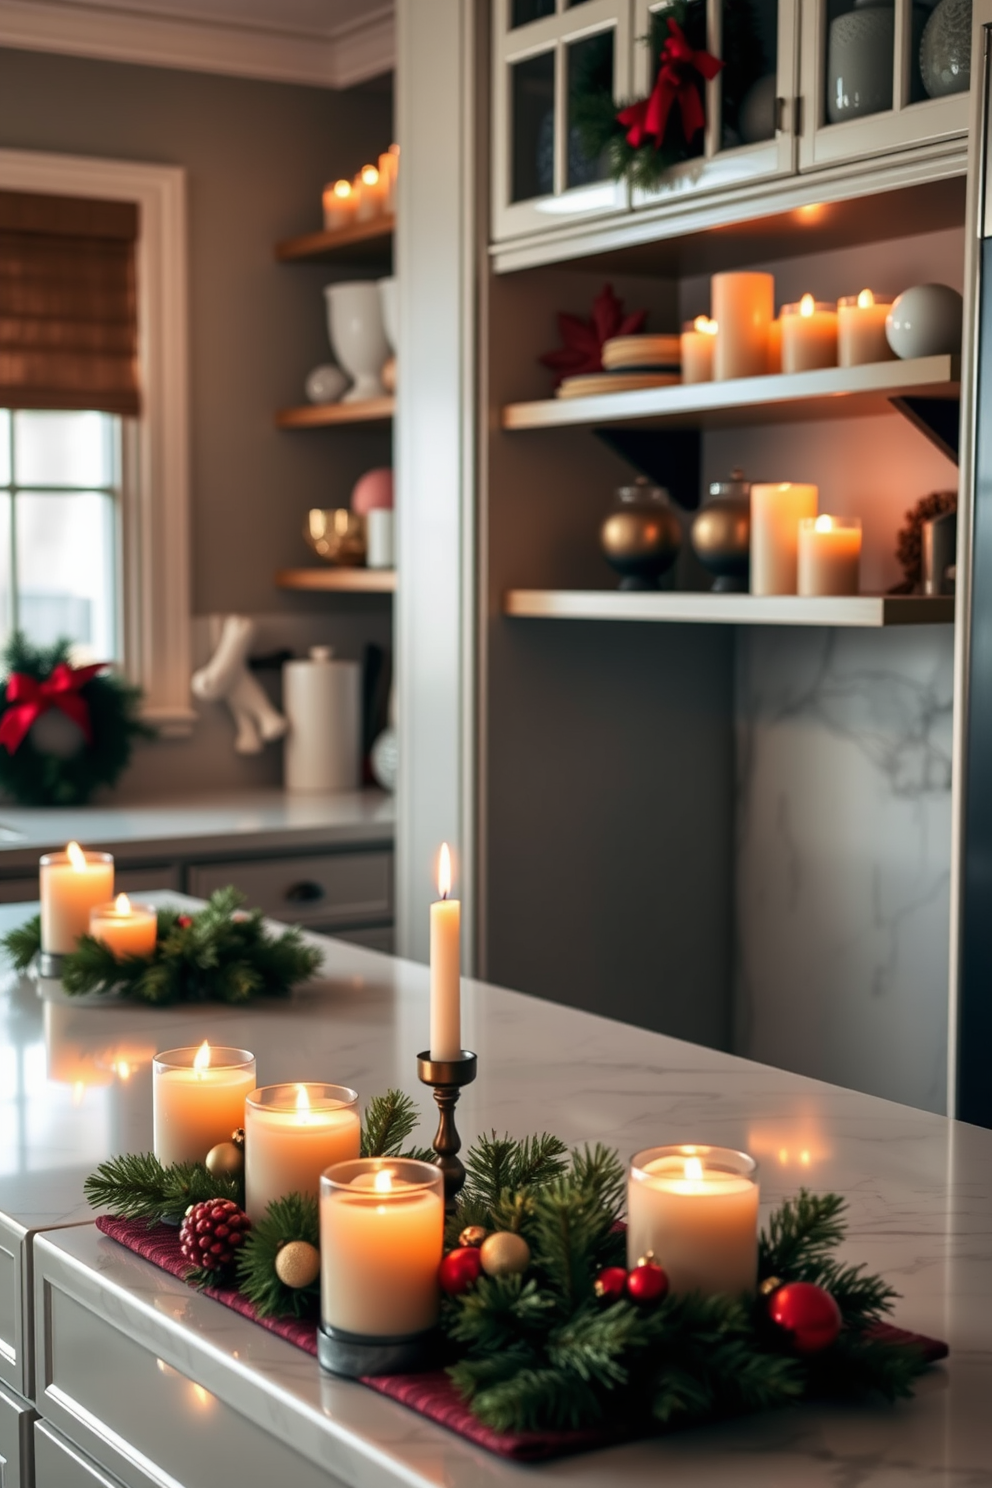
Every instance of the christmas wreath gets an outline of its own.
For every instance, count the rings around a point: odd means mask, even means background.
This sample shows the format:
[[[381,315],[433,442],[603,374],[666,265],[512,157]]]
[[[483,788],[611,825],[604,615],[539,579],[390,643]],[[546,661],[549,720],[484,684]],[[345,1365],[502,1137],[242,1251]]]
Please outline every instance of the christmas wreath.
[[[153,736],[153,732],[139,719],[140,690],[109,671],[106,663],[76,667],[70,662],[70,643],[62,640],[49,647],[35,647],[18,631],[7,645],[3,657],[4,680],[0,683],[0,789],[21,804],[67,806],[85,803],[97,788],[114,784],[128,764],[135,738]]]
[[[626,1173],[616,1153],[602,1146],[570,1152],[551,1134],[519,1140],[492,1134],[479,1140],[466,1157],[467,1182],[448,1224],[439,1280],[444,1294],[440,1327],[448,1350],[448,1374],[475,1416],[493,1430],[512,1433],[596,1427],[625,1435],[650,1433],[811,1399],[878,1394],[889,1400],[907,1396],[927,1362],[921,1346],[885,1332],[883,1321],[897,1294],[880,1278],[838,1261],[833,1253],[845,1235],[843,1198],[802,1191],[772,1214],[759,1242],[759,1286],[755,1296],[670,1295],[664,1269],[649,1255],[628,1270],[622,1213]],[[319,1313],[319,1224],[316,1200],[295,1193],[276,1202],[253,1229],[242,1211],[241,1175],[215,1147],[205,1162],[165,1169],[150,1155],[118,1157],[103,1165],[85,1184],[88,1201],[124,1218],[183,1220],[179,1238],[193,1284],[236,1285],[262,1317],[316,1318]],[[397,1156],[419,1120],[410,1098],[392,1090],[369,1104],[363,1121],[362,1155]]]

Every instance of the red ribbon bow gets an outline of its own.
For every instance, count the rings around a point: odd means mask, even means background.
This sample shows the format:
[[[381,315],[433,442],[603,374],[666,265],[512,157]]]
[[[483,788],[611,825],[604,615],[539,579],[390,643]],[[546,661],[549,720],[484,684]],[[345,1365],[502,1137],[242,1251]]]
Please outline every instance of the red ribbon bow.
[[[685,139],[689,143],[705,125],[705,116],[698,86],[692,75],[693,71],[707,80],[712,80],[725,64],[704,50],[695,50],[689,44],[681,28],[674,19],[668,18],[667,25],[670,33],[661,51],[659,72],[650,96],[620,111],[616,119],[627,131],[626,139],[635,150],[649,137],[654,137],[656,149],[661,147],[666,130],[670,111],[675,101],[679,102]]]
[[[93,743],[89,706],[80,693],[81,689],[108,664],[102,662],[76,669],[64,662],[56,665],[48,677],[41,682],[25,673],[13,672],[8,679],[6,694],[7,707],[0,722],[0,744],[11,754],[15,753],[37,718],[55,706],[80,727],[88,744]]]

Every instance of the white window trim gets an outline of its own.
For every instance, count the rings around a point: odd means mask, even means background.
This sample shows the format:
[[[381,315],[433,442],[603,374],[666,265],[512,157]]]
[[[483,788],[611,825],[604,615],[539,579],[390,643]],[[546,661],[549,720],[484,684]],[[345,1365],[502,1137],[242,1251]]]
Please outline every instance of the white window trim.
[[[144,718],[165,736],[189,734],[196,716],[190,702],[189,447],[185,172],[180,168],[37,152],[0,150],[0,189],[130,201],[139,207],[139,234],[136,246],[140,378],[143,408],[137,440],[124,434],[124,499],[131,504],[124,514],[124,581],[122,601],[125,673],[145,691]]]

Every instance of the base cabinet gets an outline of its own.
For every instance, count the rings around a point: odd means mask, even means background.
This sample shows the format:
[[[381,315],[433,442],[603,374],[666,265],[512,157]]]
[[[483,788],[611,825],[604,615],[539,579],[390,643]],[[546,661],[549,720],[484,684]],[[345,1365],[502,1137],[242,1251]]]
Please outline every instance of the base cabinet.
[[[0,1488],[30,1488],[34,1480],[31,1471],[31,1429],[37,1414],[26,1399],[0,1385]],[[52,1484],[63,1480],[52,1478]]]
[[[34,1426],[34,1488],[122,1488],[120,1481],[107,1473],[45,1421],[38,1420]],[[144,1479],[150,1488],[152,1479]]]

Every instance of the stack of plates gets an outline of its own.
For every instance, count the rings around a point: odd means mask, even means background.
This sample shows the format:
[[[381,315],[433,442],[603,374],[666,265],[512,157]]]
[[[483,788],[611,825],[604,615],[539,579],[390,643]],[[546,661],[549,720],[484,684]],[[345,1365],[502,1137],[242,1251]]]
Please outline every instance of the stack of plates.
[[[678,384],[681,380],[681,356],[679,335],[635,335],[612,338],[604,343],[602,354],[603,372],[577,375],[564,379],[558,390],[558,396],[564,398],[587,396]]]

